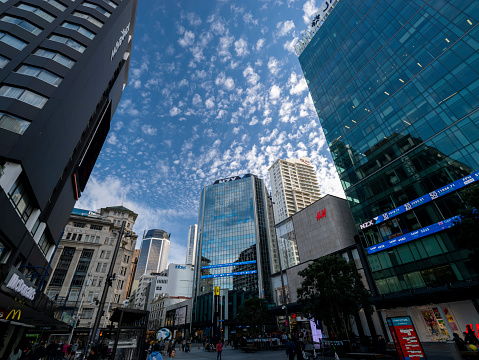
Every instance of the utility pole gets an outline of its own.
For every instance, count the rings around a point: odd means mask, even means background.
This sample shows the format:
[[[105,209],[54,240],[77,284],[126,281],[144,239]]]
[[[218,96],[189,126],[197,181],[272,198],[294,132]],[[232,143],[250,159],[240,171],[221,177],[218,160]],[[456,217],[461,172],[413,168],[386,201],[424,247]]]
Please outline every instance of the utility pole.
[[[107,295],[109,289],[112,284],[112,280],[113,272],[120,245],[122,240],[124,230],[126,222],[124,219],[121,226],[120,231],[116,245],[114,250],[109,269],[104,286],[103,291],[95,320],[92,330],[91,334],[92,338],[88,346],[90,349],[92,344],[97,344],[99,336],[99,323],[100,323]],[[105,314],[106,317],[109,314]]]

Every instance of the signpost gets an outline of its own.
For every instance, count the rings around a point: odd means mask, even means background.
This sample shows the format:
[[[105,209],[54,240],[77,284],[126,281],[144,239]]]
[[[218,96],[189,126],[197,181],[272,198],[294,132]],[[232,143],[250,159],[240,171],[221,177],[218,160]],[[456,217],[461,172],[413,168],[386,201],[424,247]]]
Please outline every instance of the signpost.
[[[411,319],[408,315],[403,317],[399,317],[387,318],[387,322],[400,360],[426,360],[424,352]]]

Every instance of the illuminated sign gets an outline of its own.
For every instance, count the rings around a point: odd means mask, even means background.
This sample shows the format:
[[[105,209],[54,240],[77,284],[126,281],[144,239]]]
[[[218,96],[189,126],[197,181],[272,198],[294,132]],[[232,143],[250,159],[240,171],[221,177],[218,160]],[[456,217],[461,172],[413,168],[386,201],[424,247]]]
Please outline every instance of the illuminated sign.
[[[21,310],[19,309],[13,309],[9,311],[7,310],[0,310],[0,319],[11,320],[20,320],[21,316]]]
[[[460,218],[458,215],[431,225],[412,232],[406,234],[400,237],[395,238],[378,244],[367,248],[368,254],[372,254],[393,247],[400,245],[404,243],[418,239],[441,231],[451,227],[455,220],[459,220]]]
[[[214,289],[214,294],[215,296],[219,296],[220,294],[220,288],[219,286],[215,286]]]
[[[415,208],[438,198],[452,192],[462,188],[466,186],[479,180],[479,171],[455,181],[418,198],[412,201],[402,205],[396,208],[370,220],[360,225],[360,229],[365,229],[371,226],[379,224],[390,219]]]
[[[234,276],[243,275],[256,274],[257,272],[257,270],[252,270],[250,271],[246,271],[230,273],[217,274],[211,275],[205,275],[201,276],[201,279],[215,278],[219,277]]]
[[[128,24],[122,31],[121,29],[121,34],[118,40],[113,48],[111,52],[111,61],[112,61],[118,51],[119,48],[122,44],[125,38],[128,34],[130,29],[130,23],[128,23]]]
[[[256,262],[256,260],[252,260],[252,261],[239,262],[231,263],[220,264],[214,265],[202,266],[201,269],[205,269],[216,268],[225,267],[242,265],[255,264]]]
[[[21,295],[30,300],[34,300],[36,293],[36,288],[26,279],[22,279],[23,275],[14,268],[11,268],[9,275],[6,278],[6,287]]]
[[[318,212],[316,218],[318,222],[321,218],[327,217],[326,216],[326,210],[324,209],[319,211]]]
[[[413,324],[409,315],[404,317],[387,318],[387,322],[398,354],[401,360],[412,359],[426,359],[425,355]]]
[[[223,183],[229,182],[241,179],[242,178],[238,176],[235,176],[231,177],[218,180],[215,181],[214,184]]]

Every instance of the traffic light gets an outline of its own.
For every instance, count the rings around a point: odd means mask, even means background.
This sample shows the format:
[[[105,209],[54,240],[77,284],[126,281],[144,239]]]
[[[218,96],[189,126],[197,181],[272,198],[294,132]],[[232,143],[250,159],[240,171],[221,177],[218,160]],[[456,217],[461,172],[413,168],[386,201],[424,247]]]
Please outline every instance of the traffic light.
[[[79,327],[80,325],[80,319],[77,319],[75,327]]]
[[[103,333],[104,332],[100,332],[99,336],[102,337]]]

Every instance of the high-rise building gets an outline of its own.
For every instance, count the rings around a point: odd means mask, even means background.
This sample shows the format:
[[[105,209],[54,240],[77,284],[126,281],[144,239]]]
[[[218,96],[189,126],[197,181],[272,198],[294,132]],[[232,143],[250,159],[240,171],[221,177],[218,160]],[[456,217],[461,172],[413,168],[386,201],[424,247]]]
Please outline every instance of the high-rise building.
[[[127,82],[137,4],[137,0],[48,0],[30,0],[19,2],[1,0],[0,6],[0,262],[17,269],[31,281],[38,293],[44,283],[48,265],[75,203],[84,189],[109,130],[111,120]],[[0,296],[0,306],[7,304]],[[42,309],[38,312],[39,318],[43,313]]]
[[[274,208],[275,223],[279,223],[287,218],[318,200],[321,196],[314,166],[310,162],[310,158],[304,157],[299,159],[285,159],[287,160],[278,159],[269,169],[270,178]]]
[[[135,281],[140,279],[141,275],[149,275],[152,273],[159,273],[167,268],[168,259],[170,244],[169,234],[165,231],[157,229],[148,230],[142,241],[135,277]]]
[[[107,308],[112,312],[117,307],[122,306],[131,270],[131,263],[136,243],[137,236],[132,230],[133,226],[138,215],[132,211],[122,206],[102,208],[96,212],[74,208],[66,226],[60,243],[51,264],[52,270],[46,289],[47,296],[56,301],[62,311],[57,313],[62,320],[72,324],[77,314],[81,319],[75,330],[81,333],[92,327],[97,311],[96,301],[100,300],[103,289],[108,282],[106,277],[111,264],[115,246],[121,240],[113,271],[116,276],[108,290],[107,301],[105,309],[106,318],[108,318]],[[125,220],[125,236],[119,239],[120,226]],[[109,324],[108,320],[102,317],[100,327]]]
[[[432,0],[424,1],[379,1],[327,0],[313,21],[308,32],[296,48],[301,66],[358,230],[374,278],[373,299],[377,308],[382,309],[384,317],[410,315],[419,330],[419,338],[424,341],[439,341],[466,330],[466,324],[479,322],[477,303],[470,300],[478,289],[477,274],[470,262],[467,250],[461,248],[447,232],[463,205],[459,190],[479,180],[479,81],[477,45],[479,34],[478,2],[473,0],[454,2]]]
[[[187,253],[186,256],[186,264],[190,265],[194,265],[195,263],[195,257],[197,245],[197,231],[198,227],[197,224],[193,224],[195,225],[190,225],[188,235]]]

